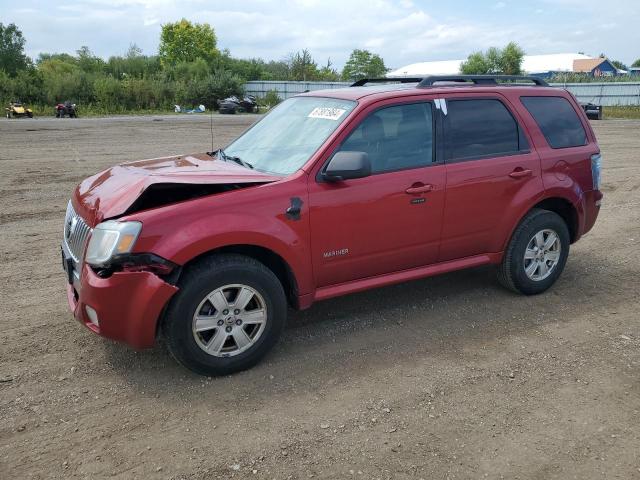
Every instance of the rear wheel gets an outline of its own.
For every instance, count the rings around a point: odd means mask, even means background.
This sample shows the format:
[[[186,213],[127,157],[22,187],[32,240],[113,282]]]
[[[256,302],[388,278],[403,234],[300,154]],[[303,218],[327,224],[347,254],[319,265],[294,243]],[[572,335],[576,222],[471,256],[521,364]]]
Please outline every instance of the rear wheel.
[[[498,270],[498,278],[501,284],[514,291],[528,295],[542,293],[553,285],[562,272],[567,261],[570,245],[570,237],[566,223],[560,216],[553,212],[540,209],[534,209],[525,216],[516,229],[506,251],[501,265]]]
[[[225,375],[249,368],[257,363],[277,342],[286,321],[286,299],[281,283],[271,270],[252,258],[239,255],[224,254],[208,258],[190,267],[180,282],[180,290],[171,302],[165,316],[163,330],[170,353],[182,364],[194,372],[205,375]]]

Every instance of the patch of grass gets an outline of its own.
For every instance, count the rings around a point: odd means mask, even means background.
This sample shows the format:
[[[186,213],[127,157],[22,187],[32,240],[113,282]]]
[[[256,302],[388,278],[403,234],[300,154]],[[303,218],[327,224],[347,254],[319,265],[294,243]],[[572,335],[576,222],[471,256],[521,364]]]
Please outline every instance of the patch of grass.
[[[93,104],[87,105],[78,105],[77,108],[78,117],[82,118],[91,117],[102,117],[118,115],[124,116],[153,115],[185,115],[185,113],[176,113],[173,108],[139,109],[111,108],[106,108]],[[39,117],[55,117],[54,106],[36,105],[26,104],[27,107],[33,110],[34,116]],[[212,112],[208,110],[203,113],[194,114],[192,115],[207,116]],[[261,106],[259,113],[264,113],[267,107]],[[213,114],[218,115],[218,111],[214,109]],[[188,106],[183,108],[189,109],[193,107]],[[1,112],[4,116],[4,111]],[[241,115],[245,113],[238,113]]]
[[[612,107],[605,106],[603,109],[603,118],[613,118],[636,119],[640,119],[640,106],[610,106]]]
[[[78,105],[77,110],[79,117],[97,117],[115,115],[142,115],[165,114],[175,114],[174,110],[169,108],[145,109],[137,109],[129,110],[122,108],[109,109],[95,105]],[[36,105],[26,105],[33,110],[35,116],[42,117],[54,117],[54,106]]]

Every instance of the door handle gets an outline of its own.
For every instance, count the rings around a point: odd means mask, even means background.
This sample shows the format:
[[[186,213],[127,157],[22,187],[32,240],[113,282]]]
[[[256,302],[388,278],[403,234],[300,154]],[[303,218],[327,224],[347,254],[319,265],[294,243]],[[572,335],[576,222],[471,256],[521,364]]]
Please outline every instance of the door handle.
[[[513,171],[509,174],[510,177],[516,179],[525,177],[533,175],[532,174],[532,170],[528,169],[523,169],[519,167]]]
[[[433,185],[429,184],[423,185],[425,184],[414,184],[413,186],[406,189],[405,192],[408,194],[417,194],[429,192],[433,190]]]

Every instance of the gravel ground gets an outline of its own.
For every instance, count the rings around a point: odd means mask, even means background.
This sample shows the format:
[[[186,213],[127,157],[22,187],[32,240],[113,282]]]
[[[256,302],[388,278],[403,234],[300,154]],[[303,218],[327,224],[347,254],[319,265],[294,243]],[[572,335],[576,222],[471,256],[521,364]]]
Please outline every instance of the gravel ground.
[[[69,120],[44,119],[0,121],[0,250],[2,257],[0,288],[0,479],[46,478],[199,479],[223,478],[542,479],[640,478],[640,275],[640,120],[607,120],[593,123],[603,151],[605,201],[596,228],[573,247],[564,275],[550,292],[536,297],[517,296],[499,287],[488,267],[465,271],[322,302],[304,312],[293,312],[280,345],[256,368],[227,378],[196,377],[175,364],[162,347],[140,353],[99,338],[73,321],[67,307],[58,251],[66,202],[76,183],[90,174],[122,161],[205,150],[211,146],[209,117],[167,116]],[[223,144],[249,126],[255,116],[215,116],[213,128],[217,144]]]

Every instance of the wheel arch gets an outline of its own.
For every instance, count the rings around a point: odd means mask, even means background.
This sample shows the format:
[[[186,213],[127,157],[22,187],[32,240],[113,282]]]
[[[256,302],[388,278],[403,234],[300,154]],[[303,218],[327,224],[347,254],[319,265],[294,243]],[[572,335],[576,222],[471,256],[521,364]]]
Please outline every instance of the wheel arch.
[[[522,210],[520,215],[516,217],[515,221],[511,220],[513,223],[509,225],[507,234],[502,240],[502,251],[506,250],[518,226],[527,215],[534,209],[541,209],[550,211],[559,215],[563,220],[567,226],[570,236],[570,241],[572,244],[579,239],[580,225],[580,219],[578,209],[570,199],[560,196],[549,196],[542,199],[538,198],[535,203],[528,205],[528,208]]]
[[[571,244],[578,240],[579,222],[578,212],[576,208],[568,199],[561,197],[551,197],[540,201],[532,207],[529,211],[535,208],[551,211],[559,215],[564,221],[569,231]]]
[[[221,254],[235,254],[247,256],[263,264],[273,272],[281,283],[285,292],[289,305],[295,309],[299,309],[299,293],[298,282],[293,270],[289,264],[284,258],[274,251],[266,247],[252,244],[232,244],[214,248],[208,251],[201,253],[187,261],[182,267],[183,270],[205,258]]]

